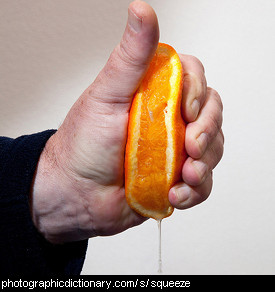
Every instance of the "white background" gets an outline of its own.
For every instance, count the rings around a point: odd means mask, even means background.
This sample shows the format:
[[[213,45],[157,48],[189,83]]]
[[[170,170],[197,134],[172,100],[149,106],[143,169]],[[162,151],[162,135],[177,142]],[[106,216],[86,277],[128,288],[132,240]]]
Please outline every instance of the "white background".
[[[275,124],[274,120],[275,94],[275,16],[275,0],[148,0],[158,14],[161,36],[160,41],[170,43],[177,51],[197,56],[204,64],[209,85],[220,93],[224,106],[224,133],[226,139],[224,157],[214,173],[214,187],[210,198],[200,205],[185,211],[175,211],[171,217],[163,221],[163,236],[162,240],[163,268],[165,274],[275,274],[275,193],[273,189],[275,156]],[[121,37],[127,17],[128,0],[0,0],[0,135],[14,137],[58,127],[74,102],[95,77],[106,61],[110,53]],[[83,274],[153,274],[157,273],[158,249],[157,222],[150,220],[145,223],[115,236],[90,239]]]

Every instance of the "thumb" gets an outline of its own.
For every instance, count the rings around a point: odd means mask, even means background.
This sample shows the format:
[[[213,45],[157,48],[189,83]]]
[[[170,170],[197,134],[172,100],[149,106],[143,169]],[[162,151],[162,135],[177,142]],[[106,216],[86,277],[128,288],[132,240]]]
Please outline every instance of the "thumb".
[[[93,98],[106,103],[120,103],[126,105],[127,110],[130,105],[132,97],[143,77],[154,54],[158,44],[159,36],[159,30],[157,17],[152,7],[143,1],[133,1],[128,8],[128,19],[124,34],[120,42],[114,50],[106,64],[93,83],[88,89],[89,95]]]

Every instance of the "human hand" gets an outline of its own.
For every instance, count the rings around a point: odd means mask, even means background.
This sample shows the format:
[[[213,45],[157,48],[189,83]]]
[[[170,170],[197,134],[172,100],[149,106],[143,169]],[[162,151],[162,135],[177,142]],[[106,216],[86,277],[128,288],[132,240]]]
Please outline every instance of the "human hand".
[[[83,93],[73,106],[59,129],[48,141],[41,155],[34,180],[32,196],[32,213],[34,223],[45,238],[54,243],[79,240],[99,235],[110,235],[118,233],[128,228],[142,223],[146,219],[133,211],[128,205],[125,199],[124,184],[124,153],[127,135],[128,116],[132,98],[149,65],[151,59],[158,45],[159,31],[157,18],[152,8],[144,2],[137,1],[130,4],[128,21],[124,34],[120,43],[114,50],[105,66],[96,79]],[[223,145],[222,135],[220,131],[222,117],[220,98],[214,90],[206,89],[206,83],[202,67],[199,61],[193,57],[181,55],[185,76],[183,94],[183,115],[188,123],[186,134],[186,147],[189,157],[183,167],[183,181],[172,188],[169,194],[170,202],[177,208],[188,208],[202,201],[209,195],[212,185],[212,170],[221,158]],[[193,168],[203,164],[207,170],[203,173]],[[190,189],[188,200],[183,200],[185,192]],[[200,133],[207,134],[200,136],[204,139],[197,139]]]
[[[182,63],[184,74],[182,108],[184,118],[187,123],[185,147],[188,155],[189,156],[183,165],[182,174],[182,181],[174,186],[169,193],[169,198],[170,202],[175,208],[182,209],[189,208],[204,201],[209,195],[211,191],[213,182],[213,170],[221,159],[223,154],[224,136],[221,128],[222,124],[222,115],[223,105],[219,94],[213,89],[207,86],[204,68],[202,64],[196,57],[179,54]]]

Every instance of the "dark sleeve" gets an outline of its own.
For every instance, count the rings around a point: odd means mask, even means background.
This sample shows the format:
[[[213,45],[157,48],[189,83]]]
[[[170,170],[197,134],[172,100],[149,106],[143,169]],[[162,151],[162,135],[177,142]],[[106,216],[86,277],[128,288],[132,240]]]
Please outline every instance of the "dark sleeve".
[[[79,275],[81,271],[84,261],[87,247],[87,240],[59,245],[54,245],[45,240],[35,227],[31,218],[29,202],[29,196],[33,178],[40,155],[47,141],[55,132],[55,130],[48,130],[40,133],[24,136],[14,139],[4,137],[0,137],[0,275],[42,275],[46,276],[67,275]]]

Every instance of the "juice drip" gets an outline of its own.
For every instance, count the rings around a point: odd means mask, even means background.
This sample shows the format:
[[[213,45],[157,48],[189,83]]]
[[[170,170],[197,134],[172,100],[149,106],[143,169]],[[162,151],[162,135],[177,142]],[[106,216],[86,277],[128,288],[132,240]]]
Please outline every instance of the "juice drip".
[[[161,247],[161,220],[157,220],[158,225],[159,241],[159,247],[158,258],[159,256],[158,261],[158,273],[161,274],[162,272],[162,262]]]

